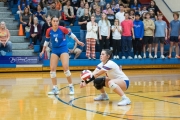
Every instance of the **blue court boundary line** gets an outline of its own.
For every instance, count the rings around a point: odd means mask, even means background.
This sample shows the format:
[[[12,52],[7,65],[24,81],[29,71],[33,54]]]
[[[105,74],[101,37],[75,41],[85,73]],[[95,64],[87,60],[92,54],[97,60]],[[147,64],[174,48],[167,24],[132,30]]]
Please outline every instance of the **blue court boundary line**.
[[[91,110],[84,108],[79,107],[71,103],[74,101],[82,98],[83,98],[91,96],[96,96],[94,95],[82,96],[75,98],[72,100],[71,100],[68,102],[63,101],[58,95],[55,95],[56,98],[61,102],[65,104],[81,110],[87,111],[98,114],[105,115],[110,117],[119,118],[126,119],[128,118],[117,117],[119,116],[113,116],[116,115],[121,115],[128,116],[143,117],[158,118],[175,118],[173,119],[178,118],[180,118],[180,117],[176,117],[160,116],[150,116],[134,115],[121,114],[113,113],[103,112],[92,110]],[[162,100],[154,98],[147,97],[134,94],[130,93],[125,93],[127,94],[140,97],[148,99],[156,100],[157,101],[161,101],[173,104],[180,105],[179,103],[178,103],[167,101]],[[69,86],[65,86],[67,87],[64,87],[58,90],[61,91]],[[77,85],[79,84],[76,84],[73,86]],[[131,119],[127,119],[130,120],[131,120]],[[112,92],[111,94],[113,94]]]

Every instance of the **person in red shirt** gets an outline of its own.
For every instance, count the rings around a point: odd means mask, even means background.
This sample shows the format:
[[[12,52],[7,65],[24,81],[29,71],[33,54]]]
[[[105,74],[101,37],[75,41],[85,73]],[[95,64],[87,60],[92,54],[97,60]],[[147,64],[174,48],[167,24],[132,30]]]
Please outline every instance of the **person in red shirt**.
[[[129,13],[125,13],[125,20],[121,22],[122,30],[122,45],[121,43],[122,47],[122,59],[126,59],[125,54],[125,46],[127,46],[127,51],[126,51],[128,55],[128,59],[133,59],[130,55],[131,50],[132,46],[132,36],[134,40],[134,34],[133,25],[133,21],[131,20],[129,20]]]

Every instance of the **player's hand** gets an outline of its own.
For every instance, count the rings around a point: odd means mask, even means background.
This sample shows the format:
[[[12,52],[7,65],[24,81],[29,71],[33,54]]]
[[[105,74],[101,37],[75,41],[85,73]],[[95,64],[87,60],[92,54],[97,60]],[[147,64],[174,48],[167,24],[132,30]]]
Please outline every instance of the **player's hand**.
[[[79,41],[78,44],[83,47],[84,45],[84,43]]]
[[[43,50],[40,54],[41,59],[44,53]]]
[[[86,83],[85,82],[81,82],[80,84],[80,88],[86,87]]]

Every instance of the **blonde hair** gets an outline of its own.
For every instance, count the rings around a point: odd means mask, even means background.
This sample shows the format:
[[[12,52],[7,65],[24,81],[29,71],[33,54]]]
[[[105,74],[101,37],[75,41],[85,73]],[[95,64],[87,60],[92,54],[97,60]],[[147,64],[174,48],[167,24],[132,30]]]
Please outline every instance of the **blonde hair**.
[[[35,19],[38,23],[38,18],[36,17],[35,16],[33,20],[35,21]]]
[[[108,21],[106,13],[103,12],[102,15],[105,14],[106,15],[105,20],[107,27],[108,25]],[[102,22],[103,20],[103,18],[101,17]]]
[[[6,23],[3,21],[2,20],[0,24],[4,24],[5,28],[3,29],[6,29]]]

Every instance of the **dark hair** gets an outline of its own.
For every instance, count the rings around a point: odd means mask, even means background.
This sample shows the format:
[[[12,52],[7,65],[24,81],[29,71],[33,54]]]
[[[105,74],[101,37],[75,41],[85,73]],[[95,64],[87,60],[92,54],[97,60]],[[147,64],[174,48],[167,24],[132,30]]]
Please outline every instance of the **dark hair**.
[[[150,1],[154,3],[154,6],[156,6],[156,2],[153,0]]]
[[[53,18],[59,18],[57,16],[53,16],[52,18],[51,16],[51,20],[52,22]]]
[[[125,12],[124,15],[125,17],[126,14],[130,15],[129,12]]]
[[[30,11],[28,7],[25,7],[24,10],[24,14],[23,12],[24,16],[26,14],[25,11],[27,8],[28,10],[28,16],[30,13]]]
[[[175,14],[179,19],[179,13],[178,12],[174,12],[173,15],[174,18]]]
[[[105,51],[106,55],[107,55],[111,56],[109,58],[110,60],[113,56],[113,53],[112,55],[113,51],[108,49],[104,49],[101,51]]]
[[[46,0],[44,2],[44,3],[43,5],[43,0],[40,0],[39,6],[40,5],[42,9],[45,7],[44,4],[46,4]]]
[[[148,11],[146,14],[145,12],[145,17],[147,15],[151,16],[151,15]]]
[[[125,7],[124,6],[123,4],[120,4],[119,7],[121,6]]]
[[[20,0],[20,7],[22,7],[22,2],[26,3],[25,4],[25,8],[27,5],[27,4],[26,0]]]

